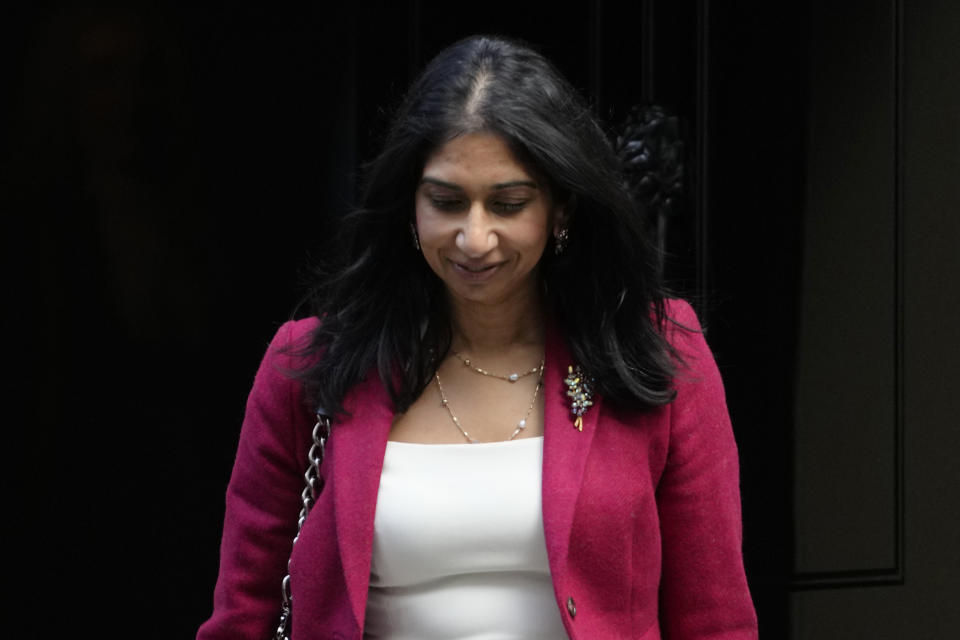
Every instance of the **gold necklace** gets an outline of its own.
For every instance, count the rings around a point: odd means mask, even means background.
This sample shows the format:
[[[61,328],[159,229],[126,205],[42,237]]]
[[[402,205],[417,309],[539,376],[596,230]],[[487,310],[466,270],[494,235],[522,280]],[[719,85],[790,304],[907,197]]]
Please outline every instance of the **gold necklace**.
[[[531,413],[543,382],[543,375],[544,362],[542,359],[539,367],[534,370],[540,374],[537,381],[531,401],[523,417],[517,424],[516,428],[507,440],[513,440],[527,427],[527,420]],[[455,426],[470,444],[477,443],[461,425],[459,420],[450,407],[449,402],[444,392],[438,370],[434,372],[442,405],[446,410]]]
[[[542,360],[540,365],[522,373],[513,373],[506,375],[496,374],[485,370],[479,367],[473,365],[471,360],[465,357],[455,350],[453,354],[467,367],[478,374],[503,380],[513,383],[524,377],[536,373],[542,369],[543,365]]]

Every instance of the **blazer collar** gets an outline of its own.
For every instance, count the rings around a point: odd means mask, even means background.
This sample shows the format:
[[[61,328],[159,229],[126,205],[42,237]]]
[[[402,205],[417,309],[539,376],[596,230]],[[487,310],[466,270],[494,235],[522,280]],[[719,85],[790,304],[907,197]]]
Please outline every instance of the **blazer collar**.
[[[392,403],[376,372],[372,373],[347,396],[345,407],[350,416],[335,422],[331,438],[332,488],[338,545],[349,599],[359,628],[363,626],[371,566],[375,511],[386,444],[393,419]],[[594,405],[584,414],[582,431],[574,427],[565,380],[569,366],[574,364],[564,337],[553,325],[547,326],[544,380],[544,447],[542,477],[543,518],[546,544],[551,573],[555,577],[565,575],[573,516],[583,477],[588,452],[596,429],[600,398],[593,397]]]

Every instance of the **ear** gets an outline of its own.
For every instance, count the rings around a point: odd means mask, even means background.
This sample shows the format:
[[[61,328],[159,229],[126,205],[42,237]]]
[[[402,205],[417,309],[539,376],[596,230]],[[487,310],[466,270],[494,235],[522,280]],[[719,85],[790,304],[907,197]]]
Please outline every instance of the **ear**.
[[[553,234],[555,238],[559,234],[560,230],[568,227],[577,203],[577,199],[575,195],[570,195],[564,202],[555,207],[553,214]]]

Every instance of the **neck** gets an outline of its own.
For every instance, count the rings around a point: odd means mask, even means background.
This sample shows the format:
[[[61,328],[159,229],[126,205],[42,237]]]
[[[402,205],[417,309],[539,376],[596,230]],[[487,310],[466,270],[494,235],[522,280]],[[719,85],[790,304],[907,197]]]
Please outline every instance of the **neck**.
[[[545,316],[538,289],[534,286],[530,290],[493,304],[485,304],[459,299],[451,299],[453,327],[453,348],[458,351],[464,351],[475,355],[500,353],[518,346],[531,347],[541,351],[545,340],[544,320]]]

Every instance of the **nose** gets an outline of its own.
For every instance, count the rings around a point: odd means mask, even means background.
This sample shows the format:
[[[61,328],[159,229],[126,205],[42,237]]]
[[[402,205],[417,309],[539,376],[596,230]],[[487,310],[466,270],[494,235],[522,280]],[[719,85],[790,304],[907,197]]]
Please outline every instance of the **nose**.
[[[465,217],[456,237],[456,247],[470,258],[480,258],[496,247],[498,240],[495,228],[481,204],[477,203],[473,205]]]

